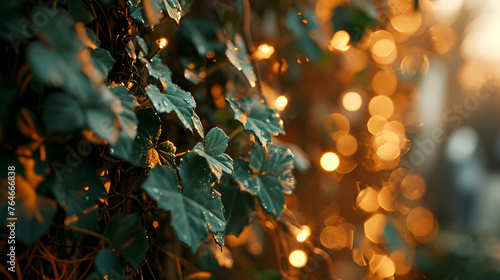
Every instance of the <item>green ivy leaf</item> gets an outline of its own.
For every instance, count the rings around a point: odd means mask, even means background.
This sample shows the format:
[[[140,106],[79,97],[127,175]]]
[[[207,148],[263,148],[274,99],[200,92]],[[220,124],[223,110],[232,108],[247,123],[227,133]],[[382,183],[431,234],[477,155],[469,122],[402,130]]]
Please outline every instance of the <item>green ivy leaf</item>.
[[[46,130],[49,134],[54,133],[67,133],[77,131],[85,126],[85,122],[84,115],[78,103],[70,96],[60,93],[56,93],[49,96],[46,101],[46,106],[42,116]]]
[[[174,20],[178,25],[181,18],[182,8],[177,0],[150,0],[154,10],[159,11],[166,11],[170,18]],[[150,22],[149,24],[145,19],[142,10],[144,10],[143,3],[144,0],[128,0],[129,4],[131,5],[130,10],[130,16],[137,21],[145,25],[145,26],[149,26]],[[151,28],[154,28],[154,24],[152,24]]]
[[[275,146],[269,146],[267,154],[263,148],[255,143],[252,151],[249,155],[250,163],[241,157],[234,161],[235,171],[233,177],[239,184],[242,189],[258,197],[261,205],[267,212],[278,218],[282,212],[285,200],[283,195],[292,193],[295,183],[295,179],[292,174],[293,164],[293,155],[289,149]]]
[[[159,139],[161,132],[161,120],[153,110],[148,108],[139,110],[136,113],[139,123],[137,130],[137,135],[132,148],[132,152],[128,158],[125,159],[136,166],[139,166],[145,168],[153,168],[157,165],[166,165],[171,167],[175,166],[174,159],[175,161],[175,154],[176,148],[172,143],[168,141],[158,144]]]
[[[249,223],[250,222],[250,218],[255,209],[255,205],[253,196],[247,192],[241,191],[236,182],[231,176],[224,176],[220,182],[219,189],[221,193],[222,201],[225,210],[224,213],[227,222],[225,234],[230,234],[238,236]]]
[[[107,279],[110,280],[119,280],[124,278],[124,272],[123,274],[124,267],[122,262],[118,256],[114,253],[111,247],[102,250],[96,255],[94,263],[97,271],[103,276],[108,276]],[[103,279],[100,277],[96,279]]]
[[[240,71],[242,71],[245,76],[252,87],[254,87],[256,83],[256,78],[251,61],[247,52],[244,41],[239,34],[236,34],[234,38],[234,44],[229,39],[226,43],[226,55],[231,63],[235,67]]]
[[[101,86],[100,91],[93,94],[92,102],[84,103],[85,109],[85,114],[87,126],[100,137],[108,141],[112,145],[116,144],[120,136],[121,126],[119,115],[123,113],[124,109],[119,98],[111,93],[111,92],[106,86]]]
[[[98,224],[99,214],[97,201],[101,199],[107,198],[106,190],[95,170],[89,165],[82,162],[77,169],[70,171],[65,171],[56,173],[56,182],[53,190],[55,198],[59,204],[65,211],[65,224],[79,227],[98,232],[99,228]]]
[[[118,138],[116,143],[110,143],[110,153],[120,158],[125,159],[131,154],[134,141],[137,134],[136,128],[138,124],[138,121],[136,115],[133,111],[138,105],[136,99],[133,95],[133,93],[123,86],[119,85],[110,85],[108,87],[113,95],[119,98],[121,105],[121,109],[118,110],[117,114],[120,128],[118,132]]]
[[[257,138],[261,144],[265,147],[271,142],[271,134],[276,134],[280,133],[284,135],[285,133],[283,129],[279,118],[277,117],[276,110],[268,107],[265,103],[264,99],[258,97],[250,98],[244,97],[237,101],[231,97],[225,98],[234,112],[234,118],[243,124],[244,130],[252,132]]]
[[[182,159],[179,171],[179,176],[182,181],[182,190],[183,194],[191,198],[208,211],[202,211],[208,226],[210,232],[215,235],[224,232],[225,230],[226,221],[223,212],[224,212],[220,194],[219,192],[213,189],[214,181],[212,178],[212,173],[205,159],[190,152],[188,152]],[[219,244],[223,245],[223,240],[218,239]]]
[[[230,156],[224,153],[228,145],[229,138],[221,128],[213,127],[207,134],[202,144],[201,142],[196,144],[192,150],[196,154],[206,159],[208,165],[219,181],[224,171],[225,172],[230,174],[233,173],[233,167],[232,160]]]
[[[158,79],[162,84],[164,88],[168,88],[168,84],[172,83],[172,73],[168,67],[162,63],[161,59],[159,55],[155,55],[151,60],[151,62],[146,63],[146,67],[148,68],[148,73],[152,76]]]
[[[89,69],[93,68],[91,57],[84,52],[90,52],[81,41],[79,36],[75,33],[75,25],[68,13],[63,10],[59,10],[56,15],[52,10],[41,8],[35,8],[32,14],[47,14],[47,23],[38,27],[38,36],[43,37],[45,41],[33,41],[27,46],[26,55],[27,59],[36,78],[42,82],[48,85],[61,88],[86,104],[94,101],[96,90],[99,94],[99,85],[103,82],[102,76],[95,71],[90,71],[82,72],[85,68]]]
[[[17,217],[15,224],[16,237],[27,245],[31,245],[49,230],[50,224],[54,218],[56,213],[57,205],[54,200],[37,193],[38,188],[46,178],[36,172],[37,159],[33,158],[29,158],[22,156],[17,159],[13,155],[9,155],[2,151],[2,159],[0,163],[2,170],[5,170],[2,175],[0,182],[0,220],[2,225],[9,224],[8,218]],[[15,205],[9,205],[9,195],[8,166],[15,166]],[[9,206],[15,209],[15,216],[9,215]]]
[[[117,250],[120,254],[130,265],[135,270],[137,270],[140,264],[143,259],[148,248],[147,237],[144,229],[141,225],[139,215],[138,213],[133,213],[128,215],[118,212],[109,220],[103,233],[107,237],[111,240],[111,248]]]
[[[92,60],[97,69],[98,70],[102,73],[104,77],[107,77],[109,73],[113,67],[116,61],[112,58],[111,54],[106,50],[102,48],[99,48],[95,49],[91,49],[90,51]]]
[[[204,134],[203,127],[199,118],[194,111],[196,104],[195,100],[190,93],[183,90],[175,84],[169,81],[162,95],[157,87],[153,85],[149,85],[146,91],[146,93],[156,111],[159,113],[169,113],[173,111],[186,129],[193,133],[196,131],[199,136],[203,138]]]
[[[198,249],[199,244],[205,240],[209,232],[218,233],[224,231],[225,223],[220,195],[211,188],[211,173],[204,159],[193,154],[188,153],[183,159],[180,169],[180,175],[183,183],[182,192],[180,191],[176,173],[171,168],[165,167],[158,167],[150,171],[147,179],[142,187],[153,199],[157,201],[159,207],[172,213],[172,224],[177,234],[177,238],[188,246],[193,253]]]

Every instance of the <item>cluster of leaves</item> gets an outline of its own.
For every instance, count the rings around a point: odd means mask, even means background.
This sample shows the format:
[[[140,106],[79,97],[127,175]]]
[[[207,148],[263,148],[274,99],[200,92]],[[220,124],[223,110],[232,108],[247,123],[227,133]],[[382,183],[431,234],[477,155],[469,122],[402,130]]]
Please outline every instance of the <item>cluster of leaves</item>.
[[[1,81],[5,96],[2,106],[1,127],[2,169],[15,165],[16,175],[15,216],[19,218],[16,230],[18,239],[28,246],[52,236],[62,236],[54,243],[75,248],[87,238],[97,237],[93,277],[124,280],[124,274],[134,274],[162,241],[152,223],[165,222],[173,227],[177,239],[195,253],[210,233],[222,247],[225,234],[239,234],[259,207],[278,219],[284,208],[286,194],[290,194],[296,184],[292,172],[294,160],[290,149],[272,144],[272,135],[284,134],[281,119],[255,88],[258,82],[244,39],[235,32],[231,37],[215,22],[193,18],[180,19],[189,9],[191,1],[163,0],[98,1],[70,0],[67,5],[56,1],[50,8],[34,1],[7,0],[0,5],[11,8],[12,14],[1,19],[0,28],[8,56]],[[230,119],[217,118],[213,104],[201,93],[196,101],[189,89],[201,91],[216,82],[209,79],[210,66],[217,71],[217,60],[229,74],[223,77],[237,85],[238,91],[225,90],[225,111],[232,112],[234,117]],[[163,12],[179,25],[177,36],[178,48],[183,76],[174,82],[177,71],[170,70],[156,43],[147,43],[169,19],[161,20]],[[9,194],[7,190],[7,177],[3,177],[0,194],[2,222],[7,221]],[[59,274],[53,267],[49,274],[55,276]],[[28,36],[22,32],[27,28],[33,32]],[[205,109],[196,106],[200,99]]]

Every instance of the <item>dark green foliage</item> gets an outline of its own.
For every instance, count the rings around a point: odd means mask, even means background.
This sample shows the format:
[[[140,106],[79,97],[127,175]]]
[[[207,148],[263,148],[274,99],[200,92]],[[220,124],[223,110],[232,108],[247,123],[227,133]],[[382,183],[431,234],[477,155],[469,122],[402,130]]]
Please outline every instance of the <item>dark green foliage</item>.
[[[276,116],[276,111],[266,106],[264,99],[258,97],[250,98],[244,97],[237,101],[233,97],[228,97],[227,100],[231,108],[234,112],[234,119],[242,123],[245,130],[254,134],[262,145],[265,147],[271,142],[271,136],[274,134],[285,133],[280,123],[280,119]]]
[[[219,181],[223,173],[233,174],[233,165],[231,157],[224,153],[228,145],[228,141],[229,137],[225,134],[223,130],[219,128],[212,128],[207,134],[203,142],[204,143],[197,143],[194,147],[192,152],[206,159],[207,163],[210,168],[212,172],[217,178]]]
[[[284,194],[290,194],[296,181],[292,175],[293,161],[293,155],[289,149],[273,146],[268,146],[268,153],[261,147],[255,144],[252,151],[249,156],[250,162],[242,158],[237,159],[234,163],[235,165],[235,172],[233,177],[240,185],[243,189],[255,195],[259,198],[260,203],[265,210],[276,217],[279,217],[283,209],[284,201]]]
[[[192,17],[180,20],[191,4],[190,0],[68,1],[56,1],[49,6],[43,6],[27,1],[3,1],[0,23],[1,40],[10,43],[5,49],[9,56],[0,76],[4,96],[0,121],[0,147],[2,151],[2,168],[11,165],[16,166],[16,210],[19,217],[16,230],[18,239],[27,245],[45,244],[58,260],[84,258],[94,268],[79,267],[77,274],[90,279],[122,279],[139,276],[152,279],[158,268],[145,272],[165,242],[183,242],[194,255],[209,235],[222,248],[226,234],[239,235],[258,210],[257,198],[265,210],[279,217],[283,207],[285,193],[290,193],[293,183],[293,160],[289,150],[270,145],[272,135],[285,133],[280,119],[261,97],[257,97],[255,67],[241,31],[227,29],[226,25],[211,19]],[[256,142],[249,156],[244,152],[241,134],[232,140],[241,131],[240,123],[244,131],[257,136],[246,140]],[[0,196],[2,221],[6,221],[8,197],[3,188]],[[169,43],[159,54],[148,52],[160,49],[155,44],[157,37],[168,37]],[[216,118],[216,109],[225,110],[228,116],[223,122]],[[179,25],[162,21],[159,13],[164,13]],[[216,97],[210,89],[214,84],[222,88]],[[33,34],[23,35],[26,21]],[[206,276],[194,274],[183,279],[198,279]],[[47,21],[42,24],[36,23],[42,14]],[[33,258],[41,263],[51,258]],[[52,270],[47,277],[58,278]],[[15,115],[14,125],[7,119]],[[84,251],[89,247],[98,249],[91,252]],[[228,154],[239,158],[235,163]],[[3,176],[2,187],[8,184]],[[60,277],[68,277],[70,271]]]

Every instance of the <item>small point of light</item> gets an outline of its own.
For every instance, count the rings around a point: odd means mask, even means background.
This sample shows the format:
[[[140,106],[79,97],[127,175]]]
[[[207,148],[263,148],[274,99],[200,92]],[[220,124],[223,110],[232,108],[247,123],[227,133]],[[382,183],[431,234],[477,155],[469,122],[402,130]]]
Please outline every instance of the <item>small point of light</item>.
[[[344,52],[350,49],[350,43],[349,45],[350,40],[350,36],[348,32],[344,30],[340,30],[335,33],[330,41],[329,50],[333,51],[336,50]]]
[[[163,38],[159,38],[161,39],[156,40],[157,45],[161,48],[159,49],[162,49],[168,45],[168,43],[167,39]]]
[[[266,59],[270,58],[274,53],[275,51],[274,47],[267,44],[263,44],[259,46],[256,52],[254,52],[253,56],[254,58],[259,60]]]
[[[274,103],[277,110],[282,111],[284,110],[288,103],[288,99],[284,96],[282,95],[276,99]]]
[[[295,250],[291,252],[289,256],[289,261],[291,265],[297,268],[300,268],[305,266],[307,262],[307,257],[306,253],[302,250]]]
[[[340,161],[338,155],[332,152],[327,152],[321,157],[320,162],[322,168],[327,171],[334,171],[339,165]]]
[[[344,107],[347,111],[355,111],[359,110],[362,104],[362,99],[360,95],[358,93],[354,92],[348,92],[343,96],[342,103]]]
[[[296,238],[298,242],[303,242],[310,236],[311,232],[310,228],[307,226],[303,226],[301,231],[297,236]]]
[[[157,221],[154,221],[152,225],[153,225],[154,228],[156,228],[160,225],[159,224]]]
[[[266,227],[270,229],[274,229],[274,224],[271,222],[270,221],[266,221],[265,224]]]
[[[305,24],[307,24],[309,22],[305,19],[304,19],[301,21]]]
[[[86,191],[90,190],[89,189],[89,186],[85,186],[84,189]]]

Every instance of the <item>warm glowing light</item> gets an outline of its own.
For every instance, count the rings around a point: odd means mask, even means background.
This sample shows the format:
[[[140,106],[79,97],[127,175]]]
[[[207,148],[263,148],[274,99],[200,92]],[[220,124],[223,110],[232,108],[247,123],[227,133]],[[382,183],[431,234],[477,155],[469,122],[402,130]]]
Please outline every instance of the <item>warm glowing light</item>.
[[[368,130],[371,134],[376,135],[381,132],[383,131],[384,127],[388,122],[386,118],[380,115],[375,115],[369,119],[367,123],[367,128]]]
[[[425,75],[429,68],[429,63],[428,58],[426,54],[419,53],[418,49],[415,49],[407,53],[403,59],[400,66],[402,74],[407,77],[412,78],[418,75]]]
[[[341,137],[349,133],[350,129],[350,124],[348,119],[344,115],[337,113],[335,113],[328,116],[328,119],[333,131],[331,135],[334,140],[338,140]]]
[[[263,249],[262,244],[261,244],[258,242],[254,242],[248,245],[248,249],[252,255],[258,255],[262,253]]]
[[[340,30],[335,33],[330,41],[329,50],[333,51],[336,50],[344,52],[345,51],[349,50],[351,46],[350,47],[349,41],[350,43],[350,37],[349,33],[344,30]]]
[[[390,161],[394,160],[400,155],[401,151],[398,145],[397,145],[393,143],[386,143],[382,145],[377,149],[377,155],[382,159],[386,161]]]
[[[84,189],[86,191],[90,190],[89,189],[89,186],[85,186]]]
[[[378,192],[374,189],[370,187],[362,190],[360,192],[357,197],[356,202],[357,206],[362,210],[366,212],[372,212],[378,209],[379,206],[378,201]]]
[[[429,30],[429,34],[430,34],[434,49],[441,54],[445,54],[452,48],[456,41],[456,35],[449,25],[433,25]]]
[[[157,228],[159,225],[160,224],[156,221],[155,220],[152,224],[154,228]]]
[[[394,202],[396,198],[396,197],[392,192],[390,188],[391,187],[385,187],[379,192],[378,197],[378,202],[381,208],[382,208],[386,211],[390,212],[398,210],[395,207]]]
[[[301,231],[297,236],[296,238],[298,242],[303,242],[310,236],[311,232],[310,228],[307,226],[303,226]]]
[[[396,46],[393,40],[387,39],[383,39],[376,41],[373,45],[372,50],[373,54],[379,57],[386,57],[388,56],[395,50]]]
[[[399,250],[394,251],[389,255],[390,259],[394,262],[395,266],[395,274],[398,275],[405,275],[409,273],[412,267],[412,265],[411,261],[407,255],[403,250],[399,249]]]
[[[373,77],[372,81],[371,82],[372,88],[377,94],[386,95],[391,95],[396,91],[397,87],[397,79],[396,75],[392,72],[385,70],[381,70],[376,73]]]
[[[394,106],[392,100],[388,97],[383,95],[379,95],[371,99],[368,106],[369,112],[371,116],[379,115],[385,117],[386,119],[393,115],[394,110]]]
[[[297,268],[300,268],[305,266],[307,262],[307,257],[306,253],[302,250],[295,250],[291,252],[289,256],[289,261],[291,265]]]
[[[386,65],[392,63],[396,59],[397,55],[397,51],[395,42],[392,34],[385,30],[380,30],[373,33],[370,37],[371,44],[370,48],[373,58],[377,63]]]
[[[383,278],[387,278],[393,276],[395,272],[395,265],[393,261],[388,257],[384,255],[377,254],[372,257],[369,262],[370,269],[372,273],[378,275]]]
[[[327,226],[321,231],[320,236],[320,240],[323,245],[327,248],[335,250],[340,250],[344,248],[348,245],[349,238],[347,230],[343,227],[339,226]]]
[[[342,103],[345,109],[349,111],[358,111],[362,104],[362,99],[360,95],[358,93],[354,92],[348,92],[343,96]]]
[[[352,72],[355,73],[359,72],[366,68],[368,59],[366,54],[367,53],[355,47],[351,47],[349,50],[344,53],[343,54],[343,58],[345,62],[344,66]]]
[[[288,104],[288,100],[285,96],[281,95],[276,99],[274,103],[275,107],[278,111],[283,111],[287,105]]]
[[[423,207],[418,207],[411,210],[407,217],[406,224],[409,231],[416,237],[422,237],[419,239],[425,239],[432,231],[434,227],[434,223],[435,223],[433,215],[429,210]]]
[[[371,241],[375,243],[383,243],[384,241],[384,237],[383,239],[385,227],[387,220],[386,216],[382,214],[378,213],[377,213],[365,221],[364,226],[365,236]]]
[[[162,49],[168,45],[168,43],[167,39],[163,38],[159,38],[161,39],[156,40],[157,45],[161,48],[159,49]]]
[[[411,11],[403,14],[400,14],[391,18],[391,24],[394,28],[396,30],[401,33],[403,33],[406,35],[410,35],[415,32],[417,31],[421,24],[422,20],[421,14],[418,12]]]
[[[409,174],[402,180],[401,185],[401,193],[407,198],[411,200],[415,200],[419,199],[425,194],[426,188],[425,180],[420,175],[416,174]]]
[[[270,46],[266,44],[263,44],[258,47],[258,49],[253,54],[253,58],[259,60],[267,59],[271,57],[274,54],[275,50],[273,46]]]
[[[322,168],[327,171],[334,171],[339,165],[340,161],[338,155],[332,152],[327,152],[321,157],[320,162]]]
[[[336,145],[337,149],[342,155],[346,156],[350,156],[354,154],[357,150],[358,148],[358,143],[355,137],[349,134],[345,135],[338,139]]]

